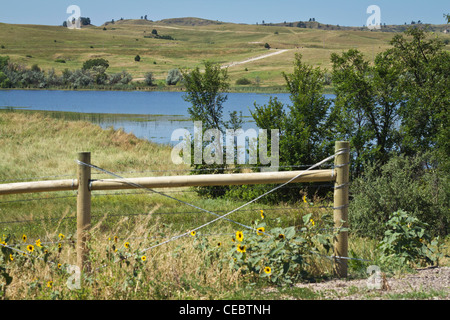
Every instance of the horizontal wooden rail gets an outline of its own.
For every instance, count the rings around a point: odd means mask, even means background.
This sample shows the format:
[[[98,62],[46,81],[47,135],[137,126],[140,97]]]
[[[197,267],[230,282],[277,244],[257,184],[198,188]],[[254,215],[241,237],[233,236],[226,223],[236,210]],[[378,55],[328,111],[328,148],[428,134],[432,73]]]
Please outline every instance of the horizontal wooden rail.
[[[295,171],[264,172],[252,173],[218,174],[192,175],[174,176],[147,177],[139,178],[113,179],[90,180],[90,190],[104,190],[135,189],[137,185],[147,188],[166,188],[179,187],[202,186],[236,185],[255,184],[273,184],[284,183],[300,174],[298,178],[292,181],[292,183],[309,182],[320,182],[335,181],[335,174],[333,169],[327,169],[323,170]],[[78,189],[78,179],[67,179],[65,180],[55,180],[4,184],[0,184],[0,195],[27,193],[49,192],[60,191],[74,191]]]

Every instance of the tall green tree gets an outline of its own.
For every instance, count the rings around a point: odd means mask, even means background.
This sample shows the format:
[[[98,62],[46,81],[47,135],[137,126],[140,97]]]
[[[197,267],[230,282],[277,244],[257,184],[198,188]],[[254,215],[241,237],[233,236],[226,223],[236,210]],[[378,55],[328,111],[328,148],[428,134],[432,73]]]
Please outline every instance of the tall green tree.
[[[267,105],[260,106],[256,105],[252,116],[260,129],[280,129],[280,166],[313,164],[326,155],[330,149],[330,142],[326,128],[327,115],[332,101],[324,97],[325,72],[319,68],[314,68],[303,63],[301,54],[297,54],[294,63],[294,71],[290,74],[283,73],[286,83],[286,87],[290,94],[291,105],[284,106],[277,98],[271,98]]]
[[[209,145],[222,146],[221,150],[214,149],[213,153],[219,158],[222,157],[220,161],[213,163],[207,163],[204,153],[200,162],[195,161],[196,157],[191,157],[194,161],[192,167],[196,170],[192,173],[207,173],[211,174],[218,173],[224,173],[226,166],[223,160],[223,141],[214,141],[224,136],[227,128],[235,128],[240,125],[240,120],[236,113],[230,113],[230,121],[224,121],[223,116],[223,105],[228,98],[226,93],[229,88],[229,80],[227,70],[216,64],[206,60],[203,64],[203,71],[198,67],[192,70],[180,70],[183,77],[186,93],[182,98],[191,104],[188,110],[191,121],[199,121],[202,123],[201,134],[202,139],[207,130],[217,130],[219,136],[212,137],[210,142],[201,141],[202,151]],[[196,190],[202,195],[215,197],[224,195],[227,189],[223,187],[200,187]],[[191,151],[195,150],[195,141],[193,141]]]
[[[400,109],[402,137],[402,150],[405,154],[410,155],[431,150],[437,150],[441,155],[442,159],[446,159],[450,154],[450,145],[448,137],[450,136],[449,110],[450,100],[450,84],[449,80],[450,68],[450,53],[442,48],[446,45],[437,37],[432,37],[422,29],[416,28],[410,28],[402,34],[394,36],[391,42],[393,48],[389,49],[388,53],[396,57],[396,63],[402,75],[397,84],[403,91],[405,103],[402,104]]]
[[[390,152],[398,148],[397,143],[399,139],[398,130],[396,124],[399,119],[398,108],[403,98],[401,88],[397,85],[400,78],[400,71],[396,64],[396,57],[390,53],[382,53],[377,56],[372,66],[360,51],[352,49],[341,54],[332,53],[331,59],[333,66],[333,72],[332,77],[336,95],[335,102],[329,120],[329,126],[334,132],[334,136],[341,139],[349,140],[355,152],[355,157],[353,167],[353,174],[360,175],[366,162],[377,162],[381,165],[388,161]]]
[[[268,130],[279,129],[279,160],[280,170],[292,170],[292,167],[314,164],[328,156],[333,149],[331,132],[327,127],[328,114],[332,101],[324,96],[325,78],[325,72],[319,68],[315,68],[304,63],[301,54],[297,54],[294,61],[294,69],[292,73],[283,73],[286,83],[286,87],[290,94],[291,104],[285,105],[276,98],[271,98],[268,104],[260,106],[255,104],[255,109],[251,114],[259,128]],[[280,189],[270,198],[274,201],[288,200],[299,200],[298,190],[290,189]],[[250,197],[256,195],[245,190]],[[268,140],[268,150],[270,147],[271,136]],[[258,186],[253,189],[265,191]],[[315,189],[311,188],[311,192]]]
[[[227,69],[222,69],[219,65],[208,61],[203,62],[204,72],[198,67],[191,71],[182,70],[182,73],[186,88],[186,94],[183,99],[192,105],[188,108],[188,113],[193,121],[202,121],[204,129],[217,129],[224,131],[225,126],[223,119],[223,104],[227,99],[226,91],[229,89],[229,81]]]
[[[293,73],[289,74],[283,73],[290,96],[291,104],[287,106],[287,111],[283,127],[284,133],[280,142],[280,164],[283,160],[287,165],[302,164],[300,165],[313,164],[329,155],[330,147],[329,137],[327,136],[326,121],[328,112],[332,101],[324,96],[325,78],[325,72],[319,68],[314,68],[304,63],[301,54],[297,54],[294,61],[294,68]]]

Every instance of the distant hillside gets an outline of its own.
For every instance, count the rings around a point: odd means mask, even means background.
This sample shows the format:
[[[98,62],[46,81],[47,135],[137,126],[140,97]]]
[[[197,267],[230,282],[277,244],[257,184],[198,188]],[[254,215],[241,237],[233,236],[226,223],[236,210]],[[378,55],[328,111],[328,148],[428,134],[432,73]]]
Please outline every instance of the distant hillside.
[[[333,66],[329,56],[333,53],[339,53],[355,47],[371,61],[375,59],[377,54],[389,48],[392,37],[407,25],[382,27],[382,31],[389,30],[393,32],[371,32],[366,28],[348,27],[328,25],[315,21],[307,21],[303,24],[296,23],[266,24],[246,24],[230,23],[197,18],[178,18],[153,21],[144,19],[127,19],[105,22],[108,25],[83,27],[83,31],[69,29],[61,26],[0,24],[0,56],[8,56],[11,62],[27,68],[35,65],[46,72],[52,70],[59,76],[67,69],[73,71],[81,68],[87,59],[102,58],[109,61],[108,74],[116,74],[126,70],[134,79],[144,79],[147,73],[151,72],[155,80],[164,87],[166,78],[169,71],[176,68],[192,69],[199,66],[205,59],[228,67],[231,84],[245,78],[252,84],[241,88],[277,88],[285,85],[283,73],[292,71],[295,54],[301,53],[304,61],[313,66],[319,66],[329,72]],[[437,37],[443,40],[450,51],[450,34],[436,31],[447,29],[448,25],[430,26]],[[270,51],[265,47],[266,43],[271,47]],[[139,55],[140,61],[134,60]],[[414,26],[425,26],[420,23]]]
[[[192,17],[185,17],[183,18],[178,18],[164,19],[156,22],[159,22],[157,23],[172,24],[190,26],[196,26],[213,25],[217,25],[224,24],[224,22],[205,19]]]
[[[217,25],[224,24],[224,22],[210,20],[206,19],[191,17],[185,17],[181,18],[175,18],[165,19],[157,21],[148,20],[144,19],[122,19],[114,21],[108,21],[103,24],[104,27],[111,24],[124,25],[150,25],[154,23],[170,25],[187,26],[196,26]]]
[[[366,31],[370,30],[366,27],[345,26],[326,24],[320,22],[314,21],[296,21],[294,22],[272,23],[265,23],[259,25],[270,26],[295,27],[309,29],[334,30],[341,30],[362,31]],[[445,24],[437,25],[426,24],[418,23],[413,24],[395,25],[390,25],[382,24],[380,29],[375,29],[371,31],[386,32],[403,32],[412,26],[423,28],[428,28],[432,32],[444,32],[450,30],[450,26]]]
[[[141,19],[123,19],[113,22],[111,21],[105,22],[103,26],[106,26],[113,23],[120,25],[152,25],[153,23],[182,26],[205,26],[212,25],[235,24],[237,23],[231,23],[206,19],[193,17],[183,17],[179,18],[173,18],[156,21]],[[363,26],[347,26],[335,25],[323,23],[310,19],[310,21],[299,21],[275,23],[257,23],[257,25],[262,26],[293,27],[307,29],[330,30],[353,31],[368,31],[368,28]],[[448,24],[435,25],[419,23],[414,24],[394,25],[387,25],[383,24],[380,29],[370,30],[374,32],[403,32],[408,28],[412,26],[423,28],[427,28],[431,32],[449,32],[450,28]],[[244,26],[249,24],[240,24]]]

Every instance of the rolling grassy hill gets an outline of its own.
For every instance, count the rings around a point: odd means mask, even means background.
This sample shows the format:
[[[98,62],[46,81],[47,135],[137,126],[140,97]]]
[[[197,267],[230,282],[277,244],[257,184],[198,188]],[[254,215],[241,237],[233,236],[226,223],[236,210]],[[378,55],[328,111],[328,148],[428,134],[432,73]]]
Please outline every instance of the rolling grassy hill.
[[[54,69],[59,73],[66,69],[80,68],[83,62],[92,58],[105,58],[111,63],[108,72],[118,72],[125,70],[132,74],[135,79],[143,79],[145,72],[152,72],[157,80],[164,80],[169,70],[173,68],[193,68],[201,64],[202,60],[210,60],[222,64],[228,64],[263,55],[278,49],[288,49],[285,53],[228,68],[232,84],[238,79],[244,77],[263,86],[277,86],[285,84],[281,72],[290,72],[295,54],[300,52],[306,61],[312,65],[330,69],[330,56],[332,52],[341,52],[355,47],[363,52],[369,59],[373,59],[377,53],[387,48],[394,32],[375,32],[358,28],[343,28],[336,29],[331,26],[318,28],[316,22],[309,28],[298,28],[294,22],[291,28],[289,24],[267,25],[251,25],[237,24],[194,18],[179,18],[158,21],[136,20],[121,20],[114,23],[108,22],[101,26],[90,26],[77,30],[70,30],[61,26],[25,25],[0,24],[0,55],[9,55],[12,61],[29,67],[36,64],[43,70]],[[173,40],[154,38],[153,29],[161,36],[171,36]],[[450,35],[437,31],[438,37],[449,39]],[[135,55],[140,55],[142,61],[134,62]],[[445,28],[444,25],[434,27],[438,31]],[[269,51],[263,46],[267,43],[272,47]],[[65,63],[55,62],[63,59]]]

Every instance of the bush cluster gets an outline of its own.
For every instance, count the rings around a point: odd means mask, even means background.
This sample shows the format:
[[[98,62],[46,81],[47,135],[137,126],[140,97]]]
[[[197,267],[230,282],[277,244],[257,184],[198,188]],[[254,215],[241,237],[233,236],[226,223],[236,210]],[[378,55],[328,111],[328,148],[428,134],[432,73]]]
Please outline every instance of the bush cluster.
[[[132,75],[125,71],[117,73],[107,74],[106,70],[109,66],[108,61],[103,59],[92,59],[85,62],[81,69],[72,70],[66,69],[62,72],[62,75],[57,75],[53,68],[46,72],[40,68],[35,64],[29,69],[22,65],[10,62],[8,57],[0,57],[0,88],[41,88],[58,87],[81,88],[87,88],[97,86],[117,86],[128,85],[132,80]],[[63,63],[65,60],[57,60],[57,62]]]

